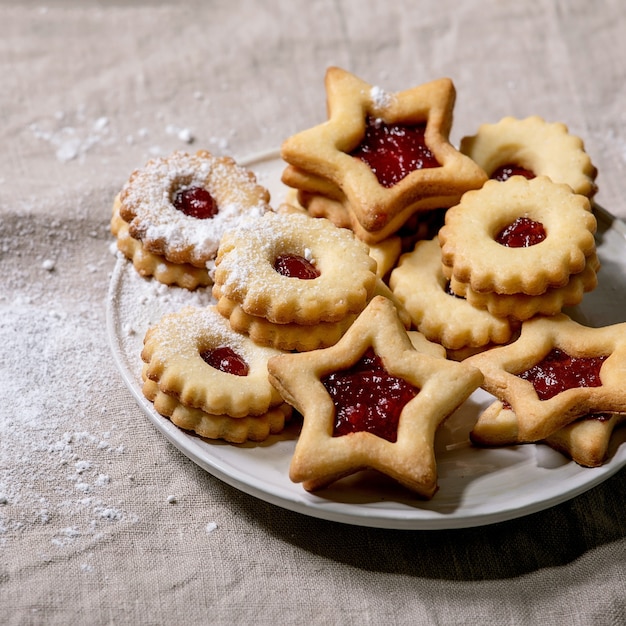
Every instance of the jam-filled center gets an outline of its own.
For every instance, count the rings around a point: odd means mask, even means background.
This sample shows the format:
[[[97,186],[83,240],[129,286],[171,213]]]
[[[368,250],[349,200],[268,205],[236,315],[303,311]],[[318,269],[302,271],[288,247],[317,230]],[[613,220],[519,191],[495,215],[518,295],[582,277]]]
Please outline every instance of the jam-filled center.
[[[490,177],[491,179],[503,182],[516,175],[522,176],[529,180],[535,178],[535,174],[533,171],[518,165],[510,163],[512,164],[505,164],[500,166],[493,171]]]
[[[322,383],[330,395],[335,405],[335,417],[333,436],[341,436],[363,431],[371,433],[393,443],[397,440],[397,432],[400,415],[405,405],[416,396],[419,390],[403,379],[389,374],[385,369],[380,359],[370,347],[355,365],[347,369],[332,373],[322,379]]]
[[[320,272],[311,261],[304,257],[299,255],[289,253],[285,253],[277,256],[274,262],[274,268],[280,275],[291,278],[295,278],[303,280],[309,280],[314,279],[320,276]]]
[[[440,164],[426,144],[425,139],[426,124],[411,125],[395,124],[388,124],[377,118],[367,117],[364,139],[350,154],[368,164],[382,186],[388,188],[393,186],[413,171],[419,169],[440,167]]]
[[[497,235],[495,239],[497,243],[510,248],[530,247],[539,243],[545,239],[547,235],[544,226],[540,223],[526,217],[519,217],[503,228]]]
[[[600,371],[602,365],[607,356],[579,357],[571,356],[559,348],[553,348],[540,362],[518,375],[520,377],[531,382],[540,400],[547,400],[568,389],[586,387],[596,387],[601,386]]]
[[[218,346],[218,347],[205,350],[200,353],[201,358],[210,366],[223,372],[239,376],[246,376],[249,372],[249,367],[245,360],[229,346]]]
[[[218,212],[218,208],[217,204],[209,191],[202,187],[193,186],[187,188],[181,189],[176,192],[173,199],[173,204],[176,209],[188,216],[200,219],[209,219],[215,216]]]

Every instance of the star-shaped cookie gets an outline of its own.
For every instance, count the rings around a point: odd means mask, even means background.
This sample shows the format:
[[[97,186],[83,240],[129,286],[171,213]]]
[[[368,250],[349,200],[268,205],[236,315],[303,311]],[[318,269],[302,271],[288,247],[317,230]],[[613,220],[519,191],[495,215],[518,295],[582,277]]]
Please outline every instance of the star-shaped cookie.
[[[581,325],[562,313],[551,317],[537,317],[522,323],[520,338],[511,343],[468,358],[465,362],[481,369],[485,378],[483,387],[497,398],[496,402],[486,409],[473,428],[472,439],[478,442],[533,442],[545,439],[585,415],[600,413],[626,413],[626,391],[624,387],[626,376],[626,323],[594,328]],[[568,377],[563,389],[558,384]]]
[[[307,353],[281,355],[268,361],[270,380],[286,401],[303,414],[303,426],[290,467],[290,479],[302,483],[305,489],[312,491],[326,486],[343,477],[367,468],[386,474],[424,498],[431,498],[437,490],[437,469],[433,447],[436,428],[482,383],[482,375],[476,368],[418,351],[407,334],[392,302],[383,296],[376,296],[337,344],[329,348]],[[359,424],[346,434],[346,424],[338,419],[364,408],[383,408],[368,426]],[[364,363],[373,358],[381,365],[367,380],[379,378],[381,387],[370,392],[360,375],[369,369]],[[337,399],[346,390],[349,396],[354,392],[358,397],[353,404],[341,405]],[[385,392],[392,388],[405,398],[397,404]],[[328,382],[336,376],[338,390],[330,387]],[[397,410],[397,425],[391,424],[393,412]],[[349,383],[354,374],[357,381]]]
[[[598,467],[606,461],[609,454],[611,441],[614,430],[623,424],[626,419],[626,413],[593,413],[582,417],[559,429],[545,439],[538,441],[548,445],[584,467]],[[514,411],[497,400],[489,406],[481,415],[470,436],[474,444],[485,447],[496,447],[522,444],[518,438],[518,428],[517,417]]]
[[[353,228],[359,237],[368,243],[381,241],[394,232],[415,212],[455,205],[465,191],[481,187],[488,177],[477,164],[454,148],[449,141],[456,92],[451,79],[441,78],[401,92],[389,93],[360,79],[348,72],[336,67],[327,69],[326,82],[328,121],[289,137],[282,145],[281,153],[288,166],[283,174],[283,181],[288,185],[341,202],[349,213]],[[424,141],[436,162],[435,166],[413,169],[393,185],[382,185],[369,163],[352,155],[362,143],[370,122],[389,125],[393,126],[414,127],[425,124]]]

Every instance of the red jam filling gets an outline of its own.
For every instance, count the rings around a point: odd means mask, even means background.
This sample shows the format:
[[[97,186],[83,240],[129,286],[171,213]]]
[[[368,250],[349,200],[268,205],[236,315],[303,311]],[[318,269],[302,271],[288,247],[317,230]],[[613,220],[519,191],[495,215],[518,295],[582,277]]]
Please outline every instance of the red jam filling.
[[[212,367],[226,373],[232,374],[238,376],[246,376],[249,371],[248,365],[244,359],[236,353],[233,349],[228,346],[221,346],[200,352],[200,355],[205,362]]]
[[[542,224],[526,217],[520,217],[500,231],[496,237],[496,242],[504,246],[512,248],[529,247],[537,244],[544,240],[547,235],[545,229]]]
[[[199,219],[209,219],[215,216],[218,212],[218,206],[211,194],[205,188],[194,186],[177,191],[174,197],[173,202],[174,207],[186,215],[192,217]]]
[[[387,124],[378,119],[368,117],[366,124],[365,136],[359,146],[350,154],[368,164],[376,176],[380,184],[388,189],[400,181],[414,170],[441,166],[426,144],[425,139],[426,124],[413,125]]]
[[[381,360],[370,347],[355,365],[347,369],[332,373],[322,379],[323,384],[333,400],[335,407],[335,419],[333,436],[342,436],[352,433],[366,431],[393,443],[397,440],[397,431],[400,415],[405,405],[416,396],[419,390],[403,379],[391,375],[385,370]]]
[[[283,276],[305,280],[315,279],[320,276],[320,273],[312,263],[300,255],[286,253],[277,256],[274,262],[274,269]]]
[[[601,386],[600,371],[602,365],[607,356],[581,357],[574,357],[555,347],[544,359],[518,376],[532,383],[540,400],[547,400],[568,389],[586,387],[596,387]]]
[[[499,167],[491,174],[490,178],[498,181],[503,182],[516,175],[520,175],[529,180],[535,178],[534,172],[523,167],[513,164],[506,164]]]

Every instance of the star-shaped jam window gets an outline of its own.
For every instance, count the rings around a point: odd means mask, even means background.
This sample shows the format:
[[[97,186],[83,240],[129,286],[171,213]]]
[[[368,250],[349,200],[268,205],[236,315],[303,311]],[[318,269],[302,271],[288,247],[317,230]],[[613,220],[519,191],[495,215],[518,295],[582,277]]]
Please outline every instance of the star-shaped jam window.
[[[282,144],[281,155],[288,165],[283,174],[283,182],[309,192],[317,192],[333,200],[341,200],[351,216],[355,233],[367,243],[377,243],[396,231],[413,213],[455,205],[466,190],[480,188],[487,179],[486,173],[472,160],[458,151],[449,141],[456,92],[451,79],[441,78],[401,92],[389,93],[365,82],[348,72],[336,67],[330,67],[325,76],[328,117],[327,121],[290,137]]]
[[[520,337],[512,343],[468,358],[465,362],[479,368],[484,374],[483,388],[498,399],[487,408],[474,427],[471,436],[474,441],[494,444],[536,442],[547,438],[582,417],[594,414],[626,412],[626,323],[595,328],[582,325],[562,313],[551,317],[536,317],[523,323]]]
[[[391,300],[377,295],[337,344],[329,348],[305,353],[280,355],[267,362],[270,378],[285,400],[303,415],[303,425],[290,466],[290,478],[310,491],[322,488],[345,476],[367,469],[374,469],[394,479],[423,498],[431,498],[438,488],[434,441],[436,429],[482,382],[482,374],[475,368],[434,355],[408,336]]]

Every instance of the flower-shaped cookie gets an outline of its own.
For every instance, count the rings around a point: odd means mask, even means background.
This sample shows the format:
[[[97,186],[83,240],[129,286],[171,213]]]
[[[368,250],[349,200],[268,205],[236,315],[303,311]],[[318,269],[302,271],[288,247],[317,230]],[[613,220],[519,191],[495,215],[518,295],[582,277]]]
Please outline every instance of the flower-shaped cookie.
[[[484,309],[496,317],[519,321],[524,321],[538,314],[543,315],[553,315],[560,312],[565,307],[571,307],[580,303],[586,293],[595,289],[598,283],[597,274],[600,267],[600,262],[596,253],[592,253],[587,259],[585,267],[581,272],[571,275],[568,282],[564,286],[548,288],[544,293],[538,295],[516,294],[502,294],[494,292],[476,292],[466,283],[461,283],[452,278],[450,282],[451,290],[457,295],[466,299],[469,304],[480,309]]]
[[[278,324],[294,323],[306,325],[341,321],[349,314],[361,312],[373,293],[377,282],[375,261],[364,243],[356,239],[351,231],[338,228],[326,219],[314,219],[304,214],[294,213],[287,214],[267,213],[259,218],[246,220],[238,228],[224,233],[216,260],[213,294],[218,301],[224,297],[240,305],[242,310],[249,315],[261,317]]]
[[[467,192],[458,204],[447,211],[444,225],[439,232],[444,276],[469,285],[472,290],[479,292],[538,295],[553,287],[561,287],[567,284],[571,275],[581,272],[596,249],[594,235],[597,225],[587,197],[572,192],[569,186],[553,182],[543,175],[530,180],[520,176],[514,176],[504,182],[490,180],[479,190]]]
[[[254,441],[258,442],[266,440],[269,435],[279,433],[284,429],[285,423],[291,416],[292,410],[288,404],[284,403],[268,409],[265,413],[240,417],[234,417],[224,414],[217,415],[206,412],[198,408],[188,407],[179,402],[176,398],[161,391],[157,383],[145,377],[145,366],[142,391],[146,398],[152,402],[156,411],[160,414],[169,418],[172,423],[181,428],[208,439],[222,439],[231,443],[243,443],[247,441]]]
[[[464,299],[456,296],[447,289],[448,283],[441,270],[441,258],[439,242],[435,239],[427,241],[418,241],[412,252],[404,254],[391,274],[389,283],[393,293],[405,307],[415,327],[429,339],[442,344],[446,349],[457,350],[467,347],[482,347],[492,343],[500,344],[508,342],[512,338],[515,328],[507,319],[498,318],[487,311],[476,308]]]
[[[177,151],[167,157],[151,159],[143,168],[134,171],[120,193],[120,215],[129,225],[130,236],[141,241],[145,249],[175,263],[187,263],[204,269],[215,257],[221,237],[225,230],[236,227],[241,219],[250,215],[260,215],[270,211],[268,190],[258,184],[252,172],[237,165],[231,157],[217,157],[204,150],[193,154]]]
[[[381,296],[376,296],[339,342],[330,348],[307,353],[282,355],[267,362],[270,378],[285,400],[303,414],[303,426],[290,467],[290,478],[308,490],[319,489],[345,476],[367,468],[375,469],[391,477],[424,498],[433,497],[437,487],[437,471],[433,446],[436,428],[481,384],[482,374],[475,368],[417,351],[402,324],[391,301]]]
[[[484,375],[483,387],[497,398],[496,402],[485,410],[474,427],[471,437],[478,442],[490,442],[496,446],[499,442],[533,442],[545,439],[582,416],[597,413],[626,413],[626,322],[598,328],[583,326],[562,313],[551,317],[537,317],[522,323],[520,338],[511,343],[468,358],[466,362],[480,369]]]
[[[155,382],[161,391],[175,398],[187,407],[200,409],[215,416],[224,414],[237,418],[265,413],[282,402],[282,398],[267,379],[267,360],[281,353],[273,348],[257,346],[249,337],[237,333],[230,328],[228,321],[212,306],[197,308],[189,306],[177,312],[166,315],[147,330],[141,357],[146,364],[145,377]]]
[[[166,260],[163,256],[152,253],[145,249],[141,241],[130,236],[128,223],[123,220],[119,213],[119,194],[114,201],[110,226],[111,232],[115,236],[118,250],[127,258],[132,261],[134,267],[141,276],[148,277],[153,277],[159,282],[169,285],[176,285],[191,290],[212,284],[212,280],[208,269],[194,266],[187,263],[173,263]]]
[[[584,148],[582,139],[570,133],[564,123],[549,123],[537,115],[523,119],[507,117],[494,124],[481,124],[476,135],[462,138],[460,145],[460,151],[470,157],[483,168],[489,177],[502,180],[517,172],[527,176],[545,175],[555,182],[568,184],[574,192],[591,198],[597,191],[595,180],[597,172]]]
[[[453,206],[467,189],[479,188],[487,178],[483,170],[473,161],[454,148],[448,141],[455,98],[454,84],[448,79],[442,78],[402,92],[388,93],[363,81],[346,71],[332,66],[327,72],[325,83],[327,94],[328,118],[326,122],[288,138],[282,145],[281,155],[289,165],[282,177],[286,184],[340,201],[347,212],[357,236],[368,243],[380,242],[394,232],[415,212]]]

